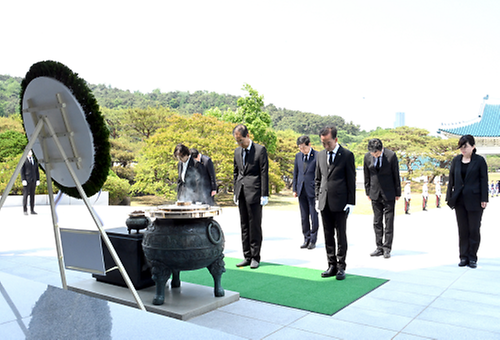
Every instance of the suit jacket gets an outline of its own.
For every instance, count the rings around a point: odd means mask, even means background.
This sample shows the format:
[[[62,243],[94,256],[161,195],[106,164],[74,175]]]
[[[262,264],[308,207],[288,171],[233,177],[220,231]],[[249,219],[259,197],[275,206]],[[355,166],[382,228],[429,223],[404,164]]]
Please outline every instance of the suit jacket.
[[[382,164],[378,171],[377,170],[374,163],[374,157],[369,152],[365,154],[364,161],[364,182],[366,195],[370,197],[371,200],[377,200],[381,195],[384,200],[389,201],[395,200],[395,197],[401,197],[401,186],[398,160],[396,154],[392,151],[384,148],[382,159]]]
[[[449,175],[449,180],[446,197],[449,206],[453,209],[456,205],[456,201],[459,195],[463,193],[463,199],[466,209],[470,211],[477,211],[482,209],[481,202],[488,202],[488,180],[487,165],[485,159],[481,156],[473,154],[470,162],[468,166],[465,178],[462,180],[461,170],[462,168],[462,160],[463,156],[459,155],[454,158],[451,164]]]
[[[355,206],[356,180],[355,162],[353,153],[346,149],[340,146],[335,156],[333,164],[330,167],[327,162],[327,152],[325,149],[318,153],[316,164],[315,189],[315,194],[316,198],[319,202],[319,210],[325,210],[327,200],[330,211],[343,211],[347,203]]]
[[[206,199],[204,193],[202,189],[203,185],[204,171],[201,164],[193,159],[194,158],[189,158],[187,169],[185,175],[184,182],[182,179],[182,162],[178,162],[178,182],[177,191],[178,189],[177,198],[180,201],[201,202],[206,203]]]
[[[238,198],[243,187],[244,187],[245,200],[250,204],[260,203],[260,197],[269,196],[268,163],[267,151],[265,147],[253,142],[247,158],[245,167],[243,164],[242,148],[240,147],[236,148],[234,154],[234,192],[236,197]]]
[[[293,177],[293,192],[296,192],[299,197],[303,189],[307,197],[315,198],[315,181],[314,183],[316,168],[316,160],[318,152],[311,148],[310,155],[304,170],[304,155],[302,152],[298,152],[295,157]]]
[[[39,180],[39,171],[38,164],[37,160],[33,157],[33,160],[34,164],[31,164],[31,163],[27,157],[21,169],[21,180],[25,180],[29,183],[31,182],[35,182]]]
[[[212,161],[211,158],[205,155],[201,155],[201,158],[200,163],[204,166],[207,173],[209,179],[210,191],[216,191],[217,189],[216,177],[215,172],[214,166]]]

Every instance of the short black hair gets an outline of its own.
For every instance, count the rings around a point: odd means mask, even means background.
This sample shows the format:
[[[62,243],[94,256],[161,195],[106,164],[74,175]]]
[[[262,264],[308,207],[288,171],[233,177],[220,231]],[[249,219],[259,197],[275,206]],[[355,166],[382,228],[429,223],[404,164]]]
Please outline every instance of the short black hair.
[[[332,125],[328,126],[326,126],[320,130],[319,135],[321,139],[321,136],[326,136],[329,134],[331,134],[331,136],[333,139],[337,138],[337,130],[336,126]]]
[[[246,126],[242,124],[238,124],[233,130],[233,137],[236,131],[238,131],[241,135],[243,137],[247,137],[248,133],[248,130]]]
[[[193,148],[192,149],[191,147],[190,152],[192,158],[197,158],[199,154],[199,151],[197,149]]]
[[[174,150],[174,157],[183,156],[188,156],[190,155],[190,151],[188,147],[184,145],[179,143],[180,144],[177,144]]]
[[[297,145],[299,145],[303,144],[308,145],[310,144],[310,140],[309,136],[305,135],[301,136],[297,139]]]
[[[458,144],[458,149],[459,149],[467,143],[469,143],[470,146],[475,146],[475,140],[473,136],[469,134],[468,135],[464,135],[459,139]],[[474,148],[472,153],[476,153],[476,148]]]
[[[381,140],[377,138],[372,138],[374,139],[370,139],[368,143],[368,150],[371,154],[372,153],[379,151],[382,151],[383,147],[382,141]]]

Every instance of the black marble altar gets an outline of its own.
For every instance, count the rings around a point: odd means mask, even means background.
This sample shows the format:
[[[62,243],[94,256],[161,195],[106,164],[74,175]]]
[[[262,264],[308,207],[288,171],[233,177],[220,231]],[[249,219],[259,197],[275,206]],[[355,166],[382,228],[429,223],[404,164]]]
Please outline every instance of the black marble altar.
[[[139,290],[154,285],[154,282],[151,277],[151,270],[146,260],[142,247],[142,242],[144,234],[140,232],[129,233],[126,227],[105,230],[127,272],[135,288]],[[126,284],[119,270],[116,269],[108,272],[104,276],[93,273],[93,277],[98,281],[126,287]],[[106,271],[116,265],[111,255],[103,241],[103,254]]]

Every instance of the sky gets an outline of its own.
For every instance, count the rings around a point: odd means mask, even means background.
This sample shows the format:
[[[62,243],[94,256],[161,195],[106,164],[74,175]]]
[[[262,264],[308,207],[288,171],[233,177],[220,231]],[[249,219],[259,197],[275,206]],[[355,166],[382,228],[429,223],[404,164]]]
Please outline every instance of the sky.
[[[425,128],[433,135],[441,125],[472,120],[477,117],[484,97],[489,94],[491,105],[500,95],[500,0],[258,0],[167,0],[117,1],[113,0],[61,1],[57,0],[11,1],[0,4],[1,21],[0,74],[23,78],[32,64],[46,59],[62,62],[90,84],[103,84],[120,89],[147,93],[159,88],[162,92],[198,90],[236,95],[246,95],[242,88],[246,82],[264,96],[264,102],[278,107],[324,115],[338,115],[368,131],[378,127],[393,128],[396,112],[404,112],[407,126]]]

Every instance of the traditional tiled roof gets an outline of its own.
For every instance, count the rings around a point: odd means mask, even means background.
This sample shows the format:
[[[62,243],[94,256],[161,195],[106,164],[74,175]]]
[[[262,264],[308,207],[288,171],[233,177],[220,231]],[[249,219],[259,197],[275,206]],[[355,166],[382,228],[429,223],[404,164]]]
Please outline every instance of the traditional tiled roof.
[[[460,136],[468,134],[472,135],[475,137],[500,137],[500,105],[493,105],[485,104],[482,114],[476,119],[472,121],[460,124],[452,124],[439,128],[439,133],[451,134]]]

